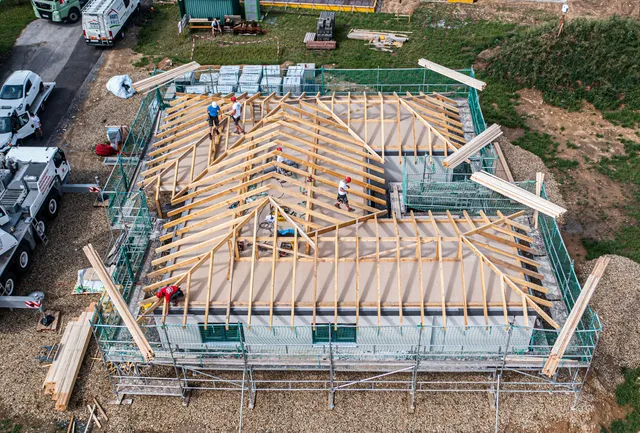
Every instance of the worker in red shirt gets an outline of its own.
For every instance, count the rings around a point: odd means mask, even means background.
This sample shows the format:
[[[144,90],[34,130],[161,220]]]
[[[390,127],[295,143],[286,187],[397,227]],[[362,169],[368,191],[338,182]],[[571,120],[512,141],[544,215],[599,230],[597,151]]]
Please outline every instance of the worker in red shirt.
[[[165,298],[166,303],[170,303],[172,301],[177,302],[177,300],[185,296],[184,294],[178,286],[172,285],[171,286],[167,286],[160,289],[156,292],[156,297],[160,299]]]

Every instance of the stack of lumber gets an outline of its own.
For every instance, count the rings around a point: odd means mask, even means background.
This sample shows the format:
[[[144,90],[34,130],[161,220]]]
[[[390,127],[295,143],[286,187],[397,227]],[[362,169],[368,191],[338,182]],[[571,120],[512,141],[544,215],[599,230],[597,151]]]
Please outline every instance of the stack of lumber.
[[[599,258],[592,272],[588,278],[565,323],[559,334],[557,339],[543,368],[543,373],[550,377],[554,375],[560,363],[580,321],[596,288],[610,260],[610,257],[604,256]]]
[[[502,135],[502,132],[499,125],[493,124],[479,135],[475,137],[470,141],[443,160],[443,165],[451,170],[492,142]]]
[[[143,357],[147,361],[154,359],[154,354],[149,344],[140,327],[129,310],[127,305],[108,273],[101,259],[91,244],[88,244],[83,250],[100,279],[103,283],[105,287],[105,291],[110,298],[112,302],[123,322],[132,336],[135,343],[139,349]]]
[[[408,33],[395,33],[384,31],[375,31],[359,29],[352,29],[347,36],[349,39],[362,40],[368,41],[372,48],[385,51],[392,51],[392,49],[401,47],[409,38]]]
[[[567,211],[566,209],[521,188],[502,179],[483,171],[472,173],[471,180],[511,199],[551,217],[556,218]]]
[[[136,92],[148,92],[157,88],[187,73],[197,70],[201,66],[196,62],[190,62],[190,63],[174,68],[170,70],[142,80],[133,83],[133,87]]]
[[[461,73],[425,59],[420,59],[418,63],[421,66],[425,68],[433,71],[442,75],[481,91],[486,87],[486,83],[482,81]]]
[[[92,320],[96,304],[92,303],[80,316],[70,321],[66,327],[62,337],[57,357],[51,365],[44,382],[43,387],[45,394],[51,395],[56,404],[56,410],[66,410],[68,405],[73,388],[84,358],[91,336],[91,330],[90,321]]]

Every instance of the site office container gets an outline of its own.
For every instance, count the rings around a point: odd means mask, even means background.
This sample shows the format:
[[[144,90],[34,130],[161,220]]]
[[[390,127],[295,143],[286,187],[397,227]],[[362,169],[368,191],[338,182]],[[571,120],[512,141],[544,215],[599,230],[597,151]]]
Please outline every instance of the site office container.
[[[202,18],[206,19],[217,18],[221,20],[227,15],[240,15],[241,11],[239,0],[185,0],[184,4],[187,15],[192,18]]]

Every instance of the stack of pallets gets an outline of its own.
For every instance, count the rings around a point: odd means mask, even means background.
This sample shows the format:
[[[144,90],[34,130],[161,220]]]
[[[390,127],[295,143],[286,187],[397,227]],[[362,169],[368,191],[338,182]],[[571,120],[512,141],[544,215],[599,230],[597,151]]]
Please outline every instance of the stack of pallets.
[[[43,387],[45,394],[51,395],[56,404],[56,410],[66,410],[68,405],[73,388],[84,358],[91,336],[91,329],[90,322],[93,317],[95,309],[95,303],[92,303],[80,316],[70,321],[65,328],[56,358],[50,367],[44,382]]]

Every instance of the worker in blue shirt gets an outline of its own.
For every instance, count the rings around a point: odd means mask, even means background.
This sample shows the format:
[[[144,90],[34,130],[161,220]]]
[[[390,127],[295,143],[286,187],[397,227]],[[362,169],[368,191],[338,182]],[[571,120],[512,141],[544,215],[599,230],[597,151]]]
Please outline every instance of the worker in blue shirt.
[[[219,118],[220,107],[218,106],[217,102],[213,101],[207,109],[209,126],[210,127],[209,138],[212,139],[214,132],[217,136],[219,133],[218,128],[220,123]]]

